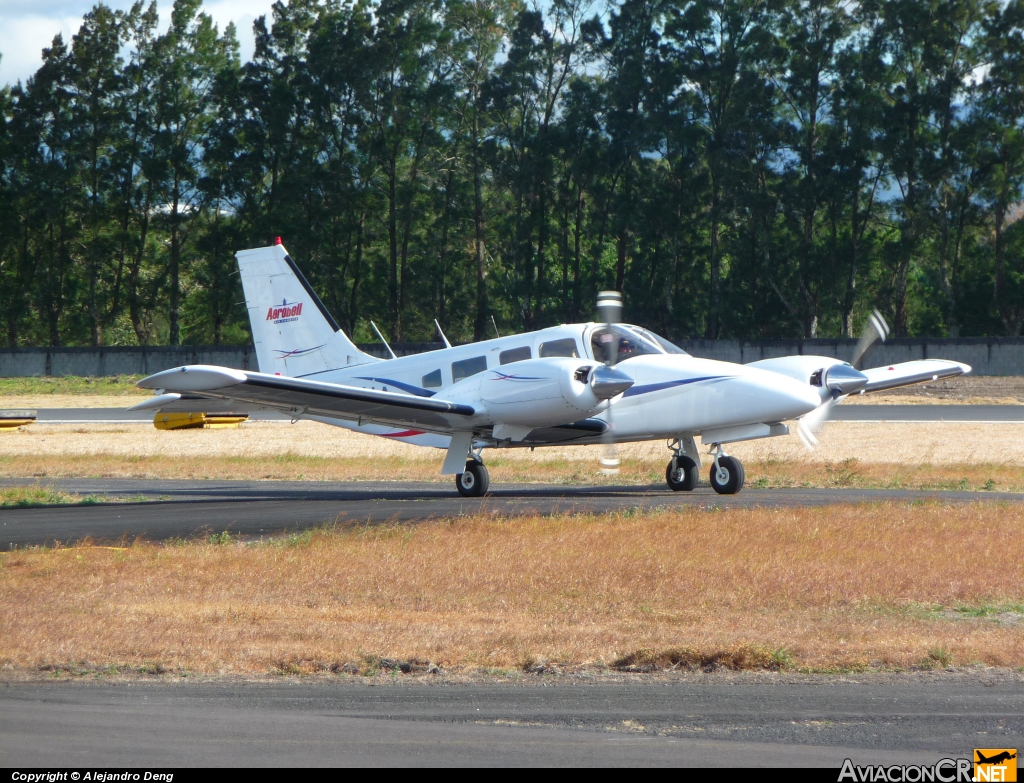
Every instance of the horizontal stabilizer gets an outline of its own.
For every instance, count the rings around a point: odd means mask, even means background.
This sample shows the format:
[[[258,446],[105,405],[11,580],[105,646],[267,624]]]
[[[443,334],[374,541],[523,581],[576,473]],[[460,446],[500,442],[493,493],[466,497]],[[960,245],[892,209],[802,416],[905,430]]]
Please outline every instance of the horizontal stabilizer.
[[[166,393],[151,398],[130,407],[128,411],[141,411],[150,410],[164,413],[181,412],[185,413],[190,412],[211,414],[234,413],[242,414],[262,410],[274,410],[266,406],[250,403],[241,403],[232,399],[215,399],[192,394]]]
[[[159,410],[163,406],[172,404],[181,400],[182,395],[178,393],[165,393],[153,397],[144,401],[131,406],[126,410],[130,411],[153,410]]]

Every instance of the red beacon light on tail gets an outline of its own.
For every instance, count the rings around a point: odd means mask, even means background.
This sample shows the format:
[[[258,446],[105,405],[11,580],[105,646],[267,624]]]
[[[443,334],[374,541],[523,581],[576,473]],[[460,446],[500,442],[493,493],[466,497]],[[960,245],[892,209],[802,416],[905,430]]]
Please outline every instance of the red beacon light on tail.
[[[282,239],[280,236],[276,236],[274,244],[277,245],[282,245]]]

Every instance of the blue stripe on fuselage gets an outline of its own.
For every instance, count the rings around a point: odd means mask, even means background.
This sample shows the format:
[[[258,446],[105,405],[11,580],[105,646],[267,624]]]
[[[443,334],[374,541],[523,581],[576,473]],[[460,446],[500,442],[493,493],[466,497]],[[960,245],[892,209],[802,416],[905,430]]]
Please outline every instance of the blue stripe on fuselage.
[[[425,389],[391,379],[371,377],[359,377],[359,379],[391,385],[396,388],[411,394],[423,397],[432,397],[436,393]]]
[[[659,391],[665,389],[694,383],[702,381],[725,379],[730,376],[706,376],[694,378],[683,379],[631,387],[623,394],[623,397],[629,397]]]

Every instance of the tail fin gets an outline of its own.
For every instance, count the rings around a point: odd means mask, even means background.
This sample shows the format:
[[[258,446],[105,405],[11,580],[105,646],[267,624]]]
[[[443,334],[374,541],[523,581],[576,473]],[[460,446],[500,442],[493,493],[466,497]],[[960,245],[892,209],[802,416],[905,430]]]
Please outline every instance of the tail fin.
[[[361,352],[344,333],[298,269],[282,245],[239,251],[237,255],[260,371],[291,377],[299,377],[353,365],[377,361],[376,357]]]

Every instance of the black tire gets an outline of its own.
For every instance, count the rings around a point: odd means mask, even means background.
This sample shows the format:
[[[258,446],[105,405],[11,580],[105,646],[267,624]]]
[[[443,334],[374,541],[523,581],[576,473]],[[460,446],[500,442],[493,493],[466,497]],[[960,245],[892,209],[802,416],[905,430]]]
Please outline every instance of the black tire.
[[[489,473],[487,469],[482,463],[472,461],[467,463],[464,473],[456,475],[456,483],[459,494],[464,497],[481,497],[486,493],[489,487]]]
[[[693,491],[699,480],[699,468],[693,459],[685,455],[672,458],[668,464],[666,470],[666,480],[670,489],[674,491]]]
[[[710,482],[715,491],[720,494],[737,494],[742,488],[745,481],[745,472],[741,462],[733,457],[725,456],[718,459],[718,470],[713,462],[710,471]],[[723,474],[720,481],[719,470]]]

